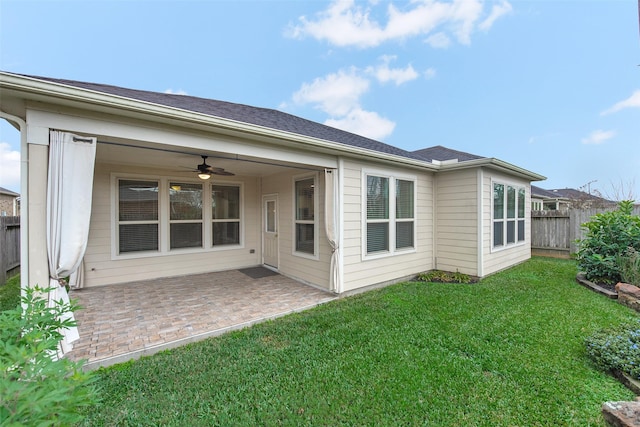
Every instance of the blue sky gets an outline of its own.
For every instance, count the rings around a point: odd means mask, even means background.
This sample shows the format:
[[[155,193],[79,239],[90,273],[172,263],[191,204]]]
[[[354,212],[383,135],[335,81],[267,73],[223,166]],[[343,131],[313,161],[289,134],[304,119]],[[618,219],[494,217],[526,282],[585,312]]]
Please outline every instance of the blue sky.
[[[555,1],[344,1],[335,2],[282,0],[242,1],[27,1],[0,0],[0,69],[4,71],[109,84],[161,92],[168,91],[276,109],[374,138],[410,151],[438,145],[500,159],[549,177],[536,185],[546,188],[579,188],[590,182],[591,189],[613,197],[628,192],[640,200],[640,41],[637,2],[633,0]],[[0,119],[0,186],[19,192],[19,134]]]

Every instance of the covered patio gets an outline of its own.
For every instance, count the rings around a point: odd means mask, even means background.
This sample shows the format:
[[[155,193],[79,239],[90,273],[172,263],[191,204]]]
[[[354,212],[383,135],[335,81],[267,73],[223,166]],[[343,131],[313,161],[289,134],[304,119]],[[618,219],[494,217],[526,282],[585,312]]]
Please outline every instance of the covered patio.
[[[122,284],[81,289],[72,291],[70,297],[78,300],[82,309],[75,312],[80,338],[66,357],[75,360],[86,359],[86,369],[94,369],[137,358],[244,327],[291,313],[301,311],[335,299],[336,295],[304,284],[262,267],[133,282]]]

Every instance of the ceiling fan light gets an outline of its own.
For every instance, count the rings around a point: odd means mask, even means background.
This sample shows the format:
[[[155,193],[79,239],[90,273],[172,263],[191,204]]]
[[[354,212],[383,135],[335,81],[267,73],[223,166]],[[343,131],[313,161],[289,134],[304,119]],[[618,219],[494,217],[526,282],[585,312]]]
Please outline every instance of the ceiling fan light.
[[[206,172],[200,172],[199,174],[198,172],[198,177],[203,180],[208,180],[211,176],[211,174]]]

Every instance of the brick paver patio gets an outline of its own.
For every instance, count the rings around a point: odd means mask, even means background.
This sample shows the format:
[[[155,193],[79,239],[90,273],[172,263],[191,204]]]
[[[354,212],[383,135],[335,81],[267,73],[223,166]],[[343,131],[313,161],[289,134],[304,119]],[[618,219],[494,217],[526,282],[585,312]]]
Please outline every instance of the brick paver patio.
[[[65,356],[73,360],[86,359],[88,369],[111,365],[202,339],[290,313],[307,309],[336,298],[334,294],[305,285],[284,276],[277,274],[255,279],[239,270],[159,279],[83,289],[71,292],[71,298],[77,299],[83,308],[75,313],[81,338],[74,343],[74,349]]]

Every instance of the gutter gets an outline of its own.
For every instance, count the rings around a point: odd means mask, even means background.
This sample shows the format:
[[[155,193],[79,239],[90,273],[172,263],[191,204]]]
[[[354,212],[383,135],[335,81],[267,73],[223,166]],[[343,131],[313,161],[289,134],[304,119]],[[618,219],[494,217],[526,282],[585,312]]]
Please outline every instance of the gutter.
[[[0,117],[18,125],[20,132],[21,161],[20,194],[21,199],[20,220],[20,237],[21,241],[20,250],[20,272],[21,276],[20,279],[21,297],[25,297],[25,291],[29,284],[29,213],[28,168],[27,129],[26,122],[22,119],[18,117],[4,112],[0,110]]]
[[[524,178],[530,179],[532,181],[541,181],[546,180],[545,176],[532,172],[509,163],[495,158],[482,158],[463,162],[451,163],[441,163],[439,170],[443,171],[479,167],[487,167],[518,175]]]
[[[129,98],[52,82],[45,82],[35,78],[20,76],[5,72],[0,72],[0,86],[36,95],[53,96],[71,101],[93,104],[97,106],[112,108],[120,111],[125,110],[158,117],[157,118],[178,120],[217,128],[234,133],[250,134],[259,137],[264,137],[295,142],[334,154],[346,154],[359,157],[379,159],[434,171],[438,170],[439,166],[423,160],[419,160],[343,144],[299,134],[214,116]]]

